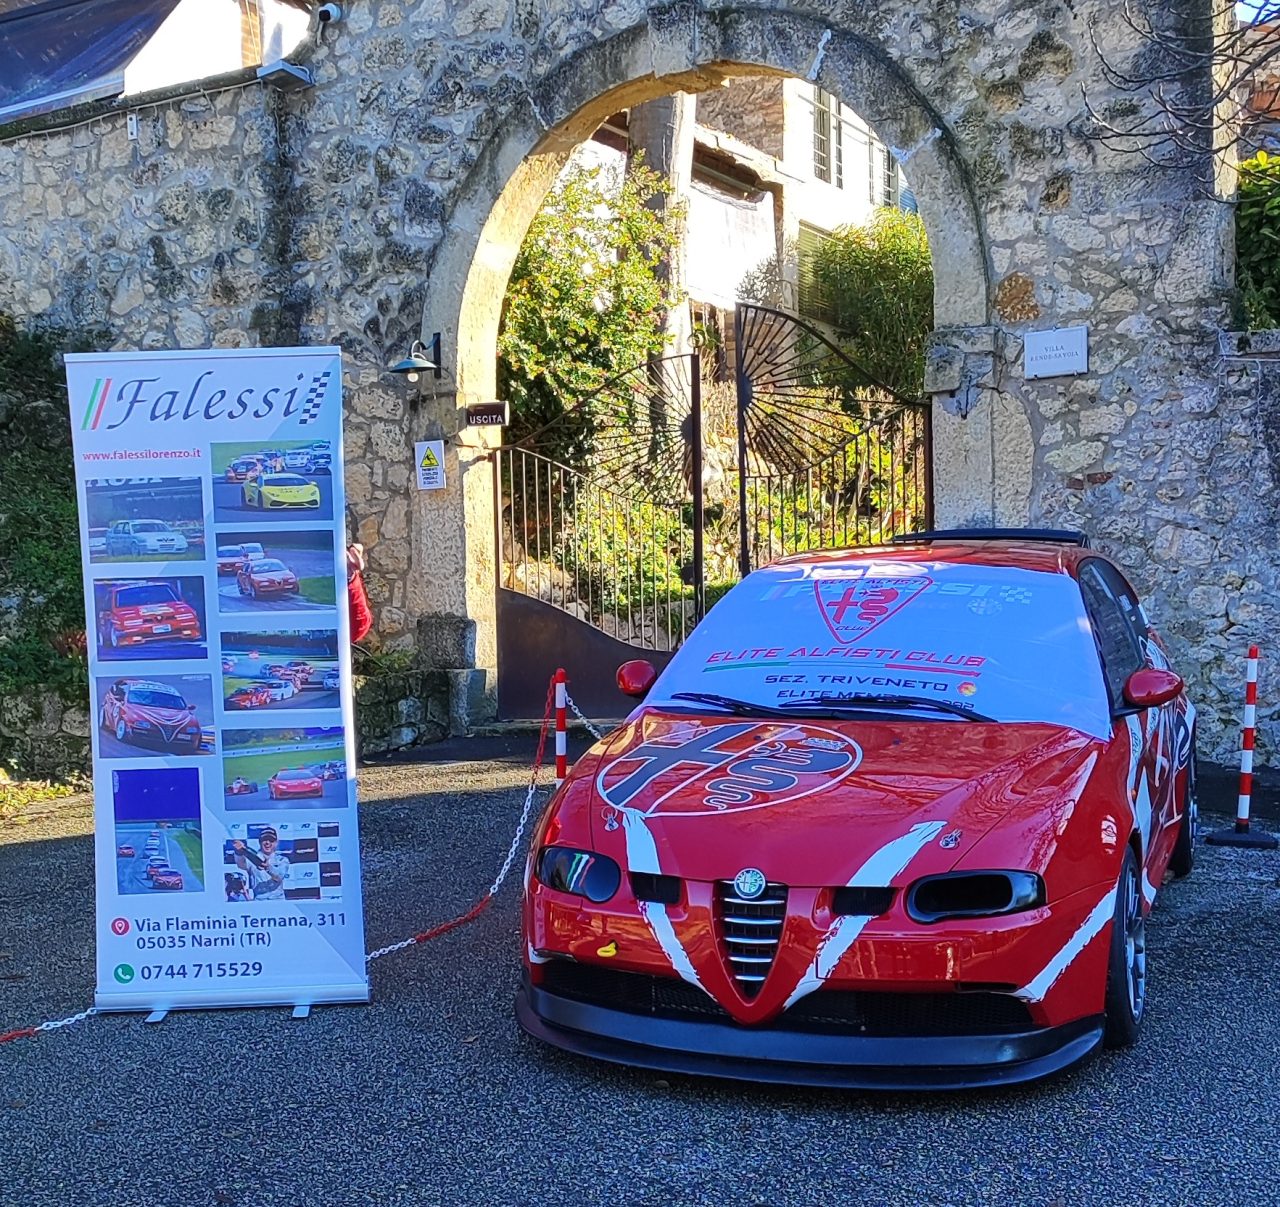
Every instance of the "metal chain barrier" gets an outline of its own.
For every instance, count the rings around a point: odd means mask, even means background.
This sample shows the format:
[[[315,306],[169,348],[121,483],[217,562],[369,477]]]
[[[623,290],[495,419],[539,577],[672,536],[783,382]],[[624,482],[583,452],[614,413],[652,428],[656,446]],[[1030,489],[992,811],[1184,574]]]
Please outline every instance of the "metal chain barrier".
[[[554,679],[549,686],[534,763],[524,803],[514,836],[502,865],[489,889],[466,913],[398,942],[373,951],[366,956],[366,964],[392,953],[431,940],[471,922],[487,909],[501,888],[518,855],[536,794],[539,775],[544,758],[554,696]]]
[[[465,913],[394,944],[388,945],[366,954],[366,964],[393,953],[431,940],[471,922],[487,909],[501,889],[519,855],[537,792],[539,776],[544,759],[554,693],[553,683],[549,688],[534,762],[523,806],[511,844],[495,878],[485,894]],[[0,1033],[0,1044],[35,1036],[77,1024],[100,1012],[95,1007],[61,1020],[53,1020]]]
[[[96,1006],[89,1008],[77,1014],[64,1019],[47,1021],[37,1025],[14,1029],[0,1034],[0,1044],[19,1039],[35,1037],[41,1032],[52,1031],[62,1028],[72,1026],[98,1013]]]
[[[587,718],[573,699],[566,691],[565,697],[567,705],[581,723],[593,737],[598,741],[603,739],[604,733]]]

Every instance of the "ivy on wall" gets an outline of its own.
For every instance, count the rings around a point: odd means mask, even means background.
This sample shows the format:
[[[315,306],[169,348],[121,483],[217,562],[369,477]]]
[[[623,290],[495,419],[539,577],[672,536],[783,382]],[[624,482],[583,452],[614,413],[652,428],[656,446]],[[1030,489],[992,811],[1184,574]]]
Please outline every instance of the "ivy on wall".
[[[21,328],[10,316],[0,314],[0,698],[51,686],[69,700],[83,697],[88,687],[78,521],[69,425],[61,352],[89,345],[54,327]]]
[[[1241,312],[1236,321],[1252,330],[1280,328],[1280,158],[1263,152],[1239,165],[1238,200],[1236,217],[1237,277]]]

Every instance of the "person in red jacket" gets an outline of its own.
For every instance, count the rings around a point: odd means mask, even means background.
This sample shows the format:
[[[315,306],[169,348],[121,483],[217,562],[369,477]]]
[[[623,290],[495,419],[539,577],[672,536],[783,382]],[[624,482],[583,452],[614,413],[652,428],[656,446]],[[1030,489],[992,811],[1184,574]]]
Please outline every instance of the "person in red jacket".
[[[350,638],[353,643],[358,642],[366,636],[372,627],[373,617],[362,575],[366,565],[362,543],[353,543],[347,547],[348,595],[350,630]]]

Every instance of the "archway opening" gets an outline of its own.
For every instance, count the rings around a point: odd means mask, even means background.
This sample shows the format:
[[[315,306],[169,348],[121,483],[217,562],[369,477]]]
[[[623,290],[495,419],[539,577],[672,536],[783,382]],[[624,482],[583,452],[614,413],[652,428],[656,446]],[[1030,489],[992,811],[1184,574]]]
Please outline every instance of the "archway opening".
[[[441,284],[428,306],[427,327],[456,337],[458,403],[495,397],[498,338],[507,286],[523,239],[548,193],[583,145],[607,158],[610,137],[624,143],[627,131],[618,116],[678,90],[699,95],[706,111],[728,107],[737,119],[760,116],[733,99],[760,88],[805,105],[803,122],[792,121],[792,136],[802,133],[810,184],[818,177],[819,141],[826,136],[825,186],[836,194],[864,191],[865,205],[806,222],[803,204],[779,205],[775,190],[760,189],[761,173],[744,181],[734,149],[750,140],[722,129],[716,147],[704,141],[703,172],[729,178],[718,183],[741,188],[745,226],[774,210],[756,229],[777,262],[781,306],[796,311],[813,309],[803,274],[803,247],[833,227],[865,220],[874,200],[915,203],[928,233],[935,263],[934,322],[939,327],[978,326],[987,322],[987,268],[977,210],[962,162],[948,133],[902,72],[859,38],[793,17],[786,27],[793,37],[779,37],[767,14],[739,14],[732,29],[721,27],[710,40],[691,33],[685,63],[654,70],[661,53],[650,29],[638,29],[584,50],[544,80],[489,143],[462,189],[431,274]],[[498,661],[494,611],[502,575],[502,510],[510,502],[494,489],[491,455],[462,466],[466,514],[483,520],[468,523],[467,613],[477,624],[476,663],[489,667]],[[762,257],[748,257],[703,298],[692,298],[720,312],[738,298],[742,277],[761,264]],[[701,63],[700,45],[735,52]],[[786,122],[775,136],[787,139]]]

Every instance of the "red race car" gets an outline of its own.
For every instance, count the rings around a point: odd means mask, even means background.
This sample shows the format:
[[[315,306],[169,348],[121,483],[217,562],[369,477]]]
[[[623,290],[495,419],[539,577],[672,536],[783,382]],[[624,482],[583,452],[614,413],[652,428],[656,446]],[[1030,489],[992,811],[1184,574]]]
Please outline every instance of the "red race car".
[[[140,644],[150,640],[199,640],[202,635],[200,620],[194,608],[183,600],[173,583],[164,581],[105,583],[100,599],[97,621],[100,644],[114,648]]]
[[[196,714],[196,706],[190,703],[174,688],[164,684],[137,679],[117,679],[104,694],[100,710],[99,722],[102,729],[113,734],[118,741],[136,745],[147,744],[191,754],[202,752],[203,728]]]
[[[300,797],[323,797],[323,778],[308,768],[281,769],[267,780],[269,796],[273,800],[279,800]]]
[[[255,599],[296,593],[299,585],[297,575],[278,559],[265,557],[243,563],[237,572],[237,586],[241,595],[247,595]]]
[[[580,761],[541,819],[530,853],[523,917],[525,974],[516,1014],[527,1032],[567,1050],[651,1068],[804,1084],[882,1087],[959,1087],[1031,1080],[1137,1038],[1147,995],[1145,920],[1167,871],[1190,872],[1195,834],[1195,714],[1134,592],[1118,569],[1076,533],[999,530],[919,535],[893,546],[793,556],[752,574],[720,601],[657,679],[649,663],[625,663],[618,685],[646,702]]]
[[[118,847],[117,855],[122,858],[133,857],[137,854],[132,845],[122,845]]]
[[[182,891],[184,886],[182,874],[175,869],[169,868],[156,870],[152,877],[152,888],[159,890]]]
[[[265,687],[258,685],[249,685],[234,689],[225,701],[228,708],[244,710],[263,706],[271,702],[271,692]]]

